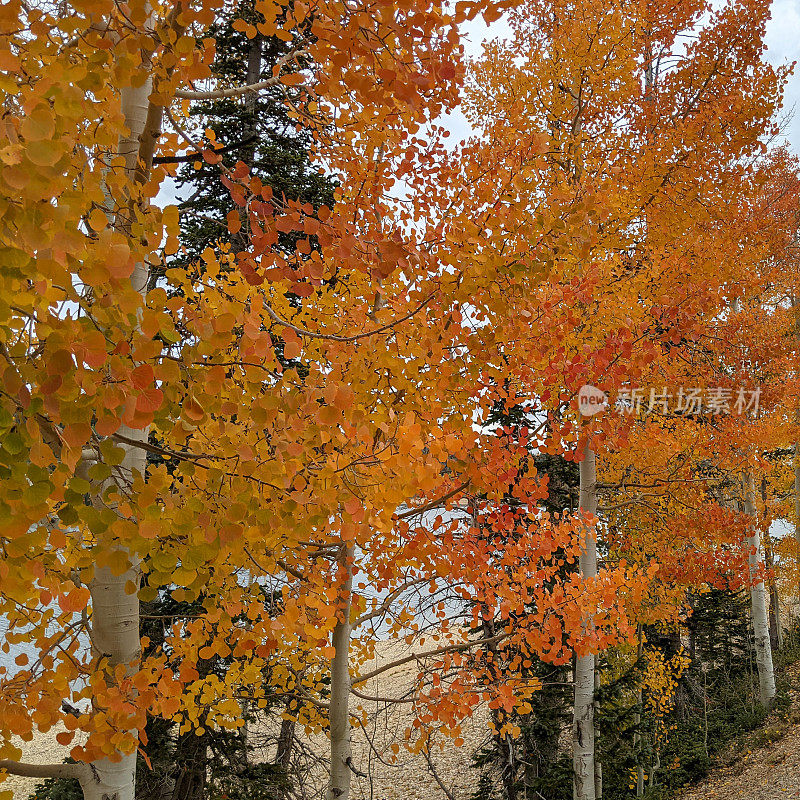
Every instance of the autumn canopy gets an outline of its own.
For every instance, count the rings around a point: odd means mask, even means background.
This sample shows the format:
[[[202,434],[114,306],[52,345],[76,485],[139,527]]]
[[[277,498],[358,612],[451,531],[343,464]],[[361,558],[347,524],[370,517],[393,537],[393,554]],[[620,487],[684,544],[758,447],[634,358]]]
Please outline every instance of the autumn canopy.
[[[515,798],[513,756],[548,675],[563,675],[571,697],[573,797],[594,800],[603,795],[595,698],[600,658],[610,671],[639,663],[638,704],[659,726],[691,657],[659,648],[647,631],[685,624],[700,597],[721,589],[748,598],[760,700],[768,707],[775,694],[770,618],[781,637],[797,610],[799,550],[790,533],[773,542],[771,522],[797,532],[800,490],[798,162],[780,142],[777,120],[789,67],[770,67],[763,51],[768,2],[704,2],[347,0],[301,2],[9,0],[0,10],[0,508],[0,798],[3,774],[76,779],[86,800],[135,800],[152,755],[146,731],[159,721],[180,739],[280,727],[276,764],[288,770],[287,741],[327,733],[325,798],[357,798],[350,732],[366,725],[376,701],[366,683],[399,666],[414,664],[406,730],[380,755],[391,762],[401,747],[430,756],[435,736],[463,744],[461,723],[488,707],[507,799]],[[53,765],[23,761],[24,742],[43,735],[60,746]],[[476,57],[467,59],[463,37],[481,21],[501,24]],[[293,147],[291,169],[266,173],[259,152]],[[578,405],[585,384],[606,394],[610,406],[594,416]],[[641,732],[631,797],[646,783]],[[374,658],[388,640],[402,644],[391,664]],[[450,136],[456,117],[469,122],[469,138]],[[198,196],[217,204],[196,214]],[[267,112],[282,124],[257,126]],[[192,196],[193,173],[207,181]]]

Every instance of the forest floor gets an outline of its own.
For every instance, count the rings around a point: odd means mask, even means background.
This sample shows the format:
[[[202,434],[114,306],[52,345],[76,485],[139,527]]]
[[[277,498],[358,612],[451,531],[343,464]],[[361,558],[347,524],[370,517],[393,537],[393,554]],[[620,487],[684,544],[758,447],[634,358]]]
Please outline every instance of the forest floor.
[[[674,795],[681,800],[783,800],[787,798],[800,798],[800,663],[794,663],[783,672],[783,679],[788,682],[789,707],[770,714],[763,726],[743,736],[730,746],[718,759],[719,764],[707,779]]]
[[[464,747],[446,746],[436,750],[433,773],[423,757],[408,754],[401,749],[396,762],[392,763],[392,745],[403,740],[404,730],[410,721],[403,705],[388,707],[367,729],[354,731],[353,755],[361,776],[353,776],[352,800],[444,800],[449,796],[457,800],[466,800],[475,789],[480,771],[471,767],[471,754],[486,741],[488,720],[484,708],[463,726]],[[708,778],[673,794],[673,800],[781,800],[800,797],[800,661],[782,670],[782,680],[788,684],[789,703],[772,713],[758,729],[742,735],[717,757],[715,767]],[[65,751],[53,742],[55,730],[23,745],[24,760],[36,763],[45,763],[60,759]],[[362,688],[370,693],[402,695],[414,670],[407,666],[383,676]],[[10,776],[0,790],[14,790],[13,800],[25,800],[37,781]],[[324,777],[311,766],[306,796],[314,797]],[[375,662],[392,661],[398,653],[392,648],[380,653]],[[313,751],[324,752],[327,743],[314,736],[309,742]]]

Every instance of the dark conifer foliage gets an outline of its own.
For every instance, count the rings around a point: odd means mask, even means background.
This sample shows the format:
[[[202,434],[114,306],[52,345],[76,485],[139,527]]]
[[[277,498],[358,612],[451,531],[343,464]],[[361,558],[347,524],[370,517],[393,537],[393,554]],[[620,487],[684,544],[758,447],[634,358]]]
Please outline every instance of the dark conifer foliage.
[[[276,202],[293,201],[310,204],[315,208],[333,203],[333,183],[310,159],[308,151],[312,143],[310,134],[290,118],[285,97],[288,93],[293,103],[303,102],[297,89],[281,85],[240,96],[196,103],[192,109],[200,130],[213,130],[223,163],[232,169],[239,160],[247,164],[252,175],[271,188]],[[196,263],[204,249],[215,241],[243,246],[245,234],[236,234],[237,240],[229,233],[225,217],[236,206],[220,183],[220,168],[199,158],[180,165],[176,182],[180,203],[183,251],[177,260],[188,265]],[[232,27],[233,20],[239,18],[256,23],[260,20],[251,3],[241,3],[207,32],[216,39],[218,52],[212,70],[222,85],[251,85],[272,77],[274,68],[292,47],[292,43],[259,34],[252,40]]]

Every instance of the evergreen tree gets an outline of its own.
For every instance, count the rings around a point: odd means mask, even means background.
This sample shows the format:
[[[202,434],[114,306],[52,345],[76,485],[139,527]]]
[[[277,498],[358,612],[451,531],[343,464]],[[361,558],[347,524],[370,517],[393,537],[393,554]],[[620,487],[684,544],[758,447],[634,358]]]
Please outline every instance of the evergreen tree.
[[[309,159],[310,134],[290,118],[286,98],[288,93],[290,104],[303,103],[299,89],[282,85],[243,95],[196,103],[191,110],[203,130],[213,130],[223,165],[233,168],[238,161],[244,162],[263,185],[271,187],[275,202],[294,201],[311,204],[315,208],[332,204],[334,183]],[[243,230],[234,236],[228,232],[227,214],[236,207],[226,190],[221,186],[219,165],[206,163],[199,155],[190,154],[179,167],[176,183],[180,210],[182,251],[176,258],[177,264],[196,265],[205,247],[217,242],[230,243],[236,248],[245,246],[248,220],[242,218]],[[232,26],[233,20],[239,18],[256,24],[262,20],[250,2],[244,2],[217,22],[206,34],[215,38],[218,47],[212,72],[222,85],[251,85],[272,77],[273,69],[292,48],[294,43],[257,34],[252,40]],[[283,233],[278,245],[290,243],[290,236]]]
[[[543,687],[530,698],[531,711],[525,714],[503,712],[503,719],[495,718],[494,723],[498,731],[506,721],[519,727],[520,735],[515,739],[497,734],[473,757],[473,766],[482,770],[472,800],[515,800],[519,798],[543,796],[551,800],[569,800],[572,796],[571,760],[559,749],[559,736],[569,720],[572,690],[568,683],[569,666],[551,664],[526,654],[532,664],[524,670],[524,678],[541,681]],[[538,475],[548,475],[548,495],[542,502],[543,507],[553,515],[568,513],[575,507],[579,479],[577,464],[568,461],[562,457],[531,452],[521,465],[518,478],[535,468]],[[518,437],[525,427],[532,429],[539,425],[534,413],[524,401],[513,404],[498,402],[492,409],[487,421],[490,426],[500,426]],[[513,507],[520,506],[510,487],[503,501]]]

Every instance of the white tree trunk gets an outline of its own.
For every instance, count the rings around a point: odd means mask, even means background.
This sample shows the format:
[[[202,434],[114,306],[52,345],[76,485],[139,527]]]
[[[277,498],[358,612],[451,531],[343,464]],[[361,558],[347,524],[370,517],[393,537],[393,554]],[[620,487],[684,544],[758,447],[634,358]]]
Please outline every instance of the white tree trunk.
[[[772,543],[769,532],[767,531],[763,542],[765,553],[766,565],[772,574],[769,589],[769,594],[771,618],[771,626],[774,622],[775,627],[774,638],[776,649],[781,652],[784,648],[784,642],[780,603],[780,597],[778,589],[777,581],[774,574],[774,559]]]
[[[794,495],[794,537],[796,545],[796,557],[795,566],[797,577],[796,593],[793,598],[793,602],[789,603],[789,618],[788,622],[790,631],[794,629],[794,623],[800,614],[800,442],[795,442],[794,447],[793,469],[794,477],[793,487]],[[795,411],[795,422],[800,421],[800,411]]]
[[[768,706],[774,697],[776,692],[769,627],[767,592],[765,581],[757,573],[763,569],[763,556],[755,504],[755,490],[752,475],[747,471],[744,476],[744,497],[745,513],[751,516],[751,536],[746,540],[751,551],[748,556],[750,592],[757,667],[761,701]]]
[[[603,791],[603,775],[601,762],[595,752],[594,763],[594,778],[595,796],[596,800],[601,800]],[[593,701],[597,697],[600,687],[600,675],[596,658],[595,657],[594,670],[594,696]],[[597,719],[593,712],[594,739],[595,747],[599,734],[597,724]]]
[[[110,668],[125,665],[129,674],[136,671],[140,657],[139,610],[138,590],[140,583],[139,561],[119,542],[107,542],[108,550],[122,551],[128,560],[128,570],[117,576],[107,567],[96,568],[89,584],[92,606],[91,639],[93,655],[108,657]],[[130,753],[117,753],[121,760],[102,759],[91,764],[92,780],[82,782],[85,800],[135,800],[136,748]],[[140,148],[147,126],[152,82],[149,78],[139,87],[122,89],[121,106],[130,134],[120,139],[118,152],[126,158],[126,171],[130,180],[141,179]],[[120,444],[126,452],[115,480],[124,493],[137,475],[145,477],[146,451],[132,444]],[[145,264],[137,263],[131,277],[131,285],[144,299],[150,272]],[[148,429],[134,429],[122,425],[118,432],[127,439],[139,442],[147,442]],[[103,503],[99,493],[95,493],[95,502]],[[138,731],[132,729],[131,734],[138,739]]]
[[[797,610],[800,605],[800,441],[794,443],[793,469],[794,473],[794,509],[795,513],[794,526],[794,535],[797,547],[798,590],[793,606]],[[800,300],[792,296],[791,303],[795,318],[795,338],[800,342]],[[800,408],[796,408],[794,416],[795,425],[800,424]],[[790,626],[792,621],[790,618]]]
[[[794,444],[794,509],[795,513],[794,526],[794,535],[797,547],[798,559],[798,568],[800,571],[800,441]],[[797,598],[800,601],[800,585]]]
[[[349,651],[351,635],[351,597],[353,578],[353,547],[345,547],[340,562],[340,573],[343,577],[341,588],[340,618],[334,629],[332,643],[335,652],[331,664],[331,682],[329,715],[331,756],[330,775],[325,800],[348,800],[350,792],[351,768],[351,754],[349,704],[351,685],[349,666]]]
[[[589,654],[576,659],[574,683],[573,754],[573,771],[574,775],[573,792],[574,800],[597,800],[595,784],[595,741],[594,716],[595,655]],[[583,459],[580,464],[580,513],[595,515],[597,510],[596,487],[596,468],[595,453],[587,444]],[[597,576],[596,533],[594,525],[587,525],[584,529],[579,565],[582,577],[591,579]],[[594,627],[591,620],[589,626]]]

